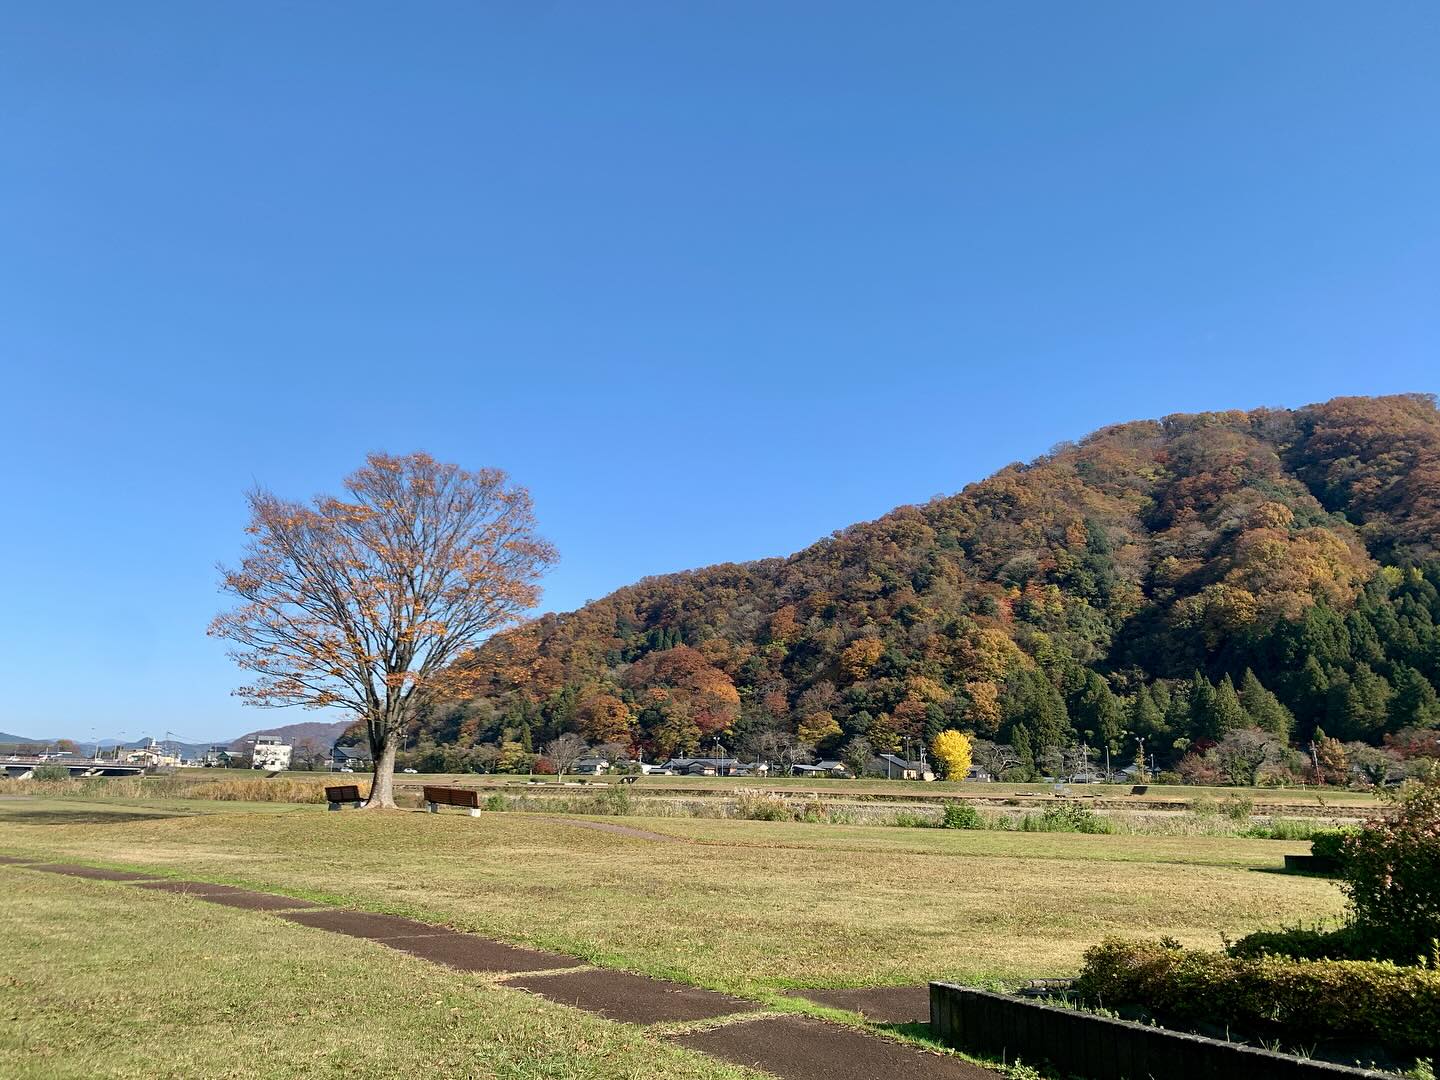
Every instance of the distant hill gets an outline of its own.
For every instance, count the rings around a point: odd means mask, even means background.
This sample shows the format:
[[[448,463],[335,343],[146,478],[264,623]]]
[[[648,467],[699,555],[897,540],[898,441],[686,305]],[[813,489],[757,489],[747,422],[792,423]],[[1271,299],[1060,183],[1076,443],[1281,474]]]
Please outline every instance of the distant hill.
[[[351,725],[351,721],[342,721],[334,723],[307,722],[275,727],[262,728],[230,741],[231,749],[239,749],[259,735],[279,735],[283,741],[294,746],[297,757],[303,753],[328,754],[335,742]]]
[[[47,740],[38,740],[23,736],[0,732],[0,745],[17,745],[38,744],[43,743]]]
[[[952,725],[1010,745],[1029,763],[1082,741],[1133,755],[1137,732],[1164,765],[1238,727],[1259,726],[1302,746],[1317,732],[1366,743],[1440,721],[1440,417],[1432,394],[1334,400],[1301,408],[1183,414],[1110,426],[947,496],[839,531],[794,555],[647,578],[568,614],[550,615],[488,640],[475,656],[487,689],[475,699],[434,711],[416,732],[424,742],[469,747],[479,740],[535,745],[573,728],[595,741],[630,742],[657,756],[713,745],[757,746],[768,736],[798,739],[830,753],[861,736],[877,747],[898,747]],[[1023,394],[1016,393],[1015,423],[1025,423]]]

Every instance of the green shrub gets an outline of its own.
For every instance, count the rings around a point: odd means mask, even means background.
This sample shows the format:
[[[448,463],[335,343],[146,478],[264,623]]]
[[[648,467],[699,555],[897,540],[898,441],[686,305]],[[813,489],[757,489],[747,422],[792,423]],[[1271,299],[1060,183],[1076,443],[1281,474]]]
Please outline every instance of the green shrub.
[[[1433,1053],[1440,1038],[1440,972],[1379,962],[1346,960],[1295,960],[1272,956],[1245,958],[1165,947],[1159,944],[1111,939],[1088,950],[1074,991],[1085,1002],[1112,1008],[1134,1004],[1170,1016],[1227,1025],[1259,1036],[1273,1035],[1296,1042],[1336,1038],[1377,1040],[1396,1050]]]
[[[1245,797],[1229,797],[1220,801],[1218,805],[1219,812],[1231,820],[1237,822],[1248,822],[1253,814],[1254,804],[1253,798]]]
[[[1286,957],[1298,960],[1377,959],[1373,943],[1369,942],[1354,927],[1346,926],[1334,929],[1296,927],[1273,931],[1256,932],[1227,945],[1226,953],[1232,957],[1252,959],[1264,956]]]
[[[626,787],[612,786],[607,788],[594,798],[592,812],[599,814],[619,816],[629,815],[632,809],[632,802],[630,794]]]
[[[901,810],[896,813],[892,822],[894,826],[904,828],[935,828],[940,823],[931,817],[910,811]]]
[[[508,803],[504,796],[497,792],[489,795],[485,800],[484,809],[491,812],[505,812],[508,808]]]
[[[958,802],[946,803],[944,808],[942,826],[948,829],[962,829],[973,830],[985,828],[985,824],[976,808],[968,803]]]
[[[1108,833],[1112,831],[1109,821],[1097,815],[1088,808],[1077,803],[1065,802],[1057,802],[1045,808],[1040,817],[1039,828],[1028,831],[1069,832],[1093,834]]]
[[[1240,835],[1251,838],[1291,841],[1302,841],[1309,840],[1323,828],[1315,819],[1276,817],[1267,825],[1255,825],[1242,830]]]
[[[60,765],[47,765],[37,766],[33,771],[33,779],[40,781],[61,781],[70,779],[70,771],[67,767]]]
[[[1324,829],[1315,831],[1311,837],[1311,850],[1314,855],[1344,860],[1344,842],[1350,837],[1358,835],[1361,830],[1357,828]]]
[[[1440,768],[1403,787],[1394,806],[1381,817],[1367,822],[1359,832],[1340,841],[1344,867],[1344,887],[1350,899],[1356,927],[1385,944],[1388,956],[1412,962],[1417,958],[1435,958],[1440,952]]]

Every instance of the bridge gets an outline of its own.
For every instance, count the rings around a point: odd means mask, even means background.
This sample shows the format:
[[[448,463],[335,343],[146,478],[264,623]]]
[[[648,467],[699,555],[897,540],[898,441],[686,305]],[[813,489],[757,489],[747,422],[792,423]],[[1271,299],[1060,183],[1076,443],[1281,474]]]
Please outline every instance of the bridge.
[[[67,768],[71,777],[143,775],[146,766],[142,764],[118,762],[112,759],[15,755],[0,757],[0,766],[8,777],[18,779],[30,778],[38,766]]]

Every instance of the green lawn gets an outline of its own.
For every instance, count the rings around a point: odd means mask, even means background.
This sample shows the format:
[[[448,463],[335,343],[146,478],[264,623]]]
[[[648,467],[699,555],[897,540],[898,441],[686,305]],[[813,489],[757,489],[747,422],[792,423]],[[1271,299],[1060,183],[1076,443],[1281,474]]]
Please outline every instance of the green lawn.
[[[106,1077],[383,1078],[402,1076],[501,1078],[508,1080],[640,1080],[661,1075],[689,1080],[741,1080],[760,1076],[646,1037],[641,1029],[613,1023],[501,987],[487,977],[461,974],[380,946],[242,911],[113,883],[63,878],[0,865],[0,921],[5,927],[5,963],[0,993],[0,1074],[8,1078]],[[95,831],[130,828],[134,821],[121,821]]]
[[[1215,946],[1224,934],[1336,916],[1343,906],[1335,884],[1276,873],[1284,853],[1306,850],[1305,844],[1226,839],[912,830],[720,820],[604,818],[689,840],[666,844],[606,833],[535,814],[487,814],[476,820],[457,814],[329,812],[311,805],[0,800],[0,852],[84,861],[230,882],[414,916],[580,955],[594,963],[668,976],[765,1000],[785,986],[911,983],[933,979],[1014,979],[1071,973],[1085,947],[1108,934],[1173,935],[1188,944]]]

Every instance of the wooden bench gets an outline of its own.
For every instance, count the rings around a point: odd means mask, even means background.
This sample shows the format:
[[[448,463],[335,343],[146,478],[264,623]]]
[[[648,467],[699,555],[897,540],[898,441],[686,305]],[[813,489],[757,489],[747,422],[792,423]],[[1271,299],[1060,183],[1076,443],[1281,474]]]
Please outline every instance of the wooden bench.
[[[1130,795],[1139,796],[1147,794],[1148,790],[1148,785],[1135,785],[1131,787]]]
[[[425,786],[423,790],[423,797],[431,813],[438,813],[441,805],[452,806],[467,809],[473,818],[481,814],[478,790],[455,787]]]
[[[361,793],[358,785],[343,785],[339,786],[326,786],[325,791],[329,811],[339,811],[347,804],[359,805],[366,799]]]

